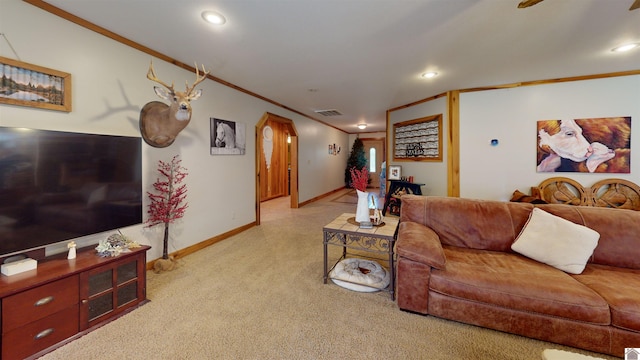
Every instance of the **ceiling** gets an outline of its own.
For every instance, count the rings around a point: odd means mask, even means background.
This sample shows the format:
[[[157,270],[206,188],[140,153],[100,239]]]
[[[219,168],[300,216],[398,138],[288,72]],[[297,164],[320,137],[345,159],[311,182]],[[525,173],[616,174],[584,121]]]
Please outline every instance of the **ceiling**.
[[[611,52],[612,48],[627,42],[640,42],[640,10],[628,11],[634,0],[547,0],[528,8],[518,9],[519,0],[182,0],[178,1],[122,0],[46,0],[50,4],[185,64],[202,64],[217,78],[349,133],[385,131],[387,110],[454,90],[540,80],[626,71],[640,69],[640,48],[621,54]],[[216,10],[227,18],[226,25],[216,26],[204,22],[200,14],[205,10]],[[420,77],[425,71],[435,71],[440,74],[431,80]],[[322,116],[317,110],[336,110],[342,115]],[[368,123],[366,130],[358,130],[357,123]]]

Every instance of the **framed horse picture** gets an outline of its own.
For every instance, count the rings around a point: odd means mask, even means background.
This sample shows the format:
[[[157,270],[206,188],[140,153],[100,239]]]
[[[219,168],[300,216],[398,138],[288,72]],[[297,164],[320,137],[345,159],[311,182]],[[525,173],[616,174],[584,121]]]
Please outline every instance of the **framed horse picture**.
[[[210,118],[210,122],[211,142],[210,147],[211,155],[244,155],[246,146],[246,127],[244,123],[239,123],[232,121],[215,118]]]

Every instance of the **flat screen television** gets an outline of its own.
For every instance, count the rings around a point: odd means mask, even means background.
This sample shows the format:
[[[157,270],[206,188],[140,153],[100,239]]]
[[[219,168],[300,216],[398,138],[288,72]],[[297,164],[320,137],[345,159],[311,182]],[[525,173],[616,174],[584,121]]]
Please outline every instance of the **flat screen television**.
[[[89,235],[142,223],[142,174],[141,138],[135,137],[90,134],[8,127],[0,127],[0,258],[44,248],[50,245]]]

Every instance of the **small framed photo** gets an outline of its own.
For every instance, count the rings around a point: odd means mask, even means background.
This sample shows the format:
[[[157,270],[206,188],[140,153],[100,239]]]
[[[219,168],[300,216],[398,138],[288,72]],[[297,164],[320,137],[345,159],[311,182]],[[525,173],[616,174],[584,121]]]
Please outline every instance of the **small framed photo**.
[[[388,179],[391,180],[400,180],[401,178],[401,166],[397,165],[390,165],[388,168]]]

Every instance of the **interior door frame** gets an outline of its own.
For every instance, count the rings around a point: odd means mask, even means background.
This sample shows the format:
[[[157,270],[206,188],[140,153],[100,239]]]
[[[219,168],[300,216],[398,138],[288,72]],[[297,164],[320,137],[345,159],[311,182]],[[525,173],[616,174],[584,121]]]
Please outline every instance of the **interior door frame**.
[[[292,120],[267,112],[265,113],[256,125],[255,132],[255,198],[256,225],[260,225],[260,206],[261,202],[260,179],[260,162],[263,151],[259,137],[262,133],[261,129],[267,121],[272,121],[282,123],[287,127],[291,138],[290,149],[291,164],[290,181],[290,208],[299,208],[298,179],[298,133]]]
[[[382,153],[380,157],[377,156],[377,159],[380,159],[381,164],[385,162],[386,160],[386,152],[387,154],[386,147],[387,145],[385,137],[370,137],[368,138],[362,137],[359,138],[364,142],[369,141],[380,141],[382,145]],[[382,171],[382,167],[380,165],[379,169],[377,166],[378,172],[378,176],[380,175],[380,171]],[[366,154],[367,159],[369,159],[369,154]],[[382,184],[380,184],[380,187],[382,187]],[[386,179],[386,175],[385,173],[385,177]]]

